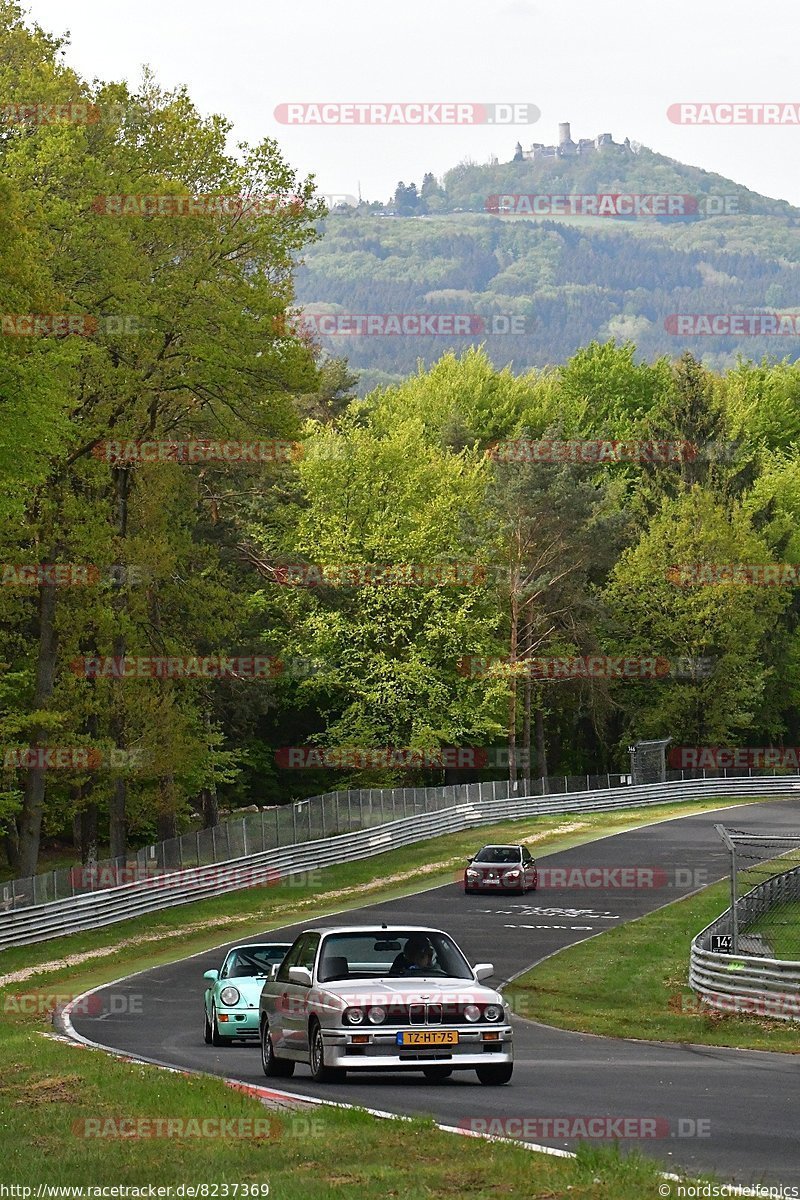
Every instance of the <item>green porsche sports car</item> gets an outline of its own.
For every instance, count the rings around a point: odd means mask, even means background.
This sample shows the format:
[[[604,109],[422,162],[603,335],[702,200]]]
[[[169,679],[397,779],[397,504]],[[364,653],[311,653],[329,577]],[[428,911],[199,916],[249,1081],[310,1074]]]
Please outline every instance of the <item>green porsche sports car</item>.
[[[227,1045],[238,1039],[247,1040],[259,1040],[259,1001],[262,988],[273,967],[279,966],[290,947],[290,943],[243,944],[233,948],[226,955],[221,970],[209,970],[204,973],[204,979],[209,981],[204,994],[204,1041],[215,1046]]]

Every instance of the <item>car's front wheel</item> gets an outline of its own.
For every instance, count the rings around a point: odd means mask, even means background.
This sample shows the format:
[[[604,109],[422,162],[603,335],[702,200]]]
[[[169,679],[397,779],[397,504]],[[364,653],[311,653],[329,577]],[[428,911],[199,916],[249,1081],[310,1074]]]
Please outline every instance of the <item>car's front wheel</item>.
[[[324,1053],[324,1042],[321,1028],[317,1021],[313,1021],[309,1031],[309,1063],[312,1077],[316,1083],[331,1083],[342,1082],[346,1076],[346,1070],[339,1068],[333,1068],[325,1064]]]
[[[428,1082],[437,1083],[442,1081],[452,1075],[452,1068],[447,1066],[439,1065],[431,1065],[423,1069],[424,1076]]]
[[[263,1021],[261,1029],[261,1056],[263,1072],[268,1077],[290,1078],[294,1073],[295,1061],[275,1058],[271,1035],[267,1023]]]
[[[204,1011],[203,1034],[205,1044],[212,1044],[212,1032],[207,1010],[204,1005]]]
[[[216,1047],[220,1047],[229,1044],[229,1040],[223,1037],[219,1032],[215,1007],[212,1003],[210,1023],[211,1031],[211,1043]]]
[[[489,1064],[476,1068],[476,1073],[481,1084],[489,1086],[496,1086],[505,1084],[509,1082],[512,1076],[513,1070],[513,1063],[507,1063]]]

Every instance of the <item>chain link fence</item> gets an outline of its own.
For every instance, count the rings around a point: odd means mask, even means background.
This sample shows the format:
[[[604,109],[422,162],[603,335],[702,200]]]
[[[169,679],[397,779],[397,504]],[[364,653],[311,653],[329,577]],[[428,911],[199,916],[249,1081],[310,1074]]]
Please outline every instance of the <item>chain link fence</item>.
[[[53,902],[152,877],[173,870],[210,865],[270,850],[373,827],[401,818],[442,810],[465,802],[559,795],[585,791],[624,788],[633,782],[631,774],[605,773],[539,778],[526,782],[493,781],[443,786],[337,791],[226,819],[215,827],[196,831],[142,848],[125,859],[112,859],[51,871],[4,883],[0,892],[0,911]],[[780,769],[744,769],[667,771],[669,781],[781,775]]]
[[[722,939],[710,947],[733,953],[795,962],[800,961],[800,834],[751,833],[718,825],[716,829],[730,853],[730,883],[731,905],[725,922],[716,929],[716,936]]]

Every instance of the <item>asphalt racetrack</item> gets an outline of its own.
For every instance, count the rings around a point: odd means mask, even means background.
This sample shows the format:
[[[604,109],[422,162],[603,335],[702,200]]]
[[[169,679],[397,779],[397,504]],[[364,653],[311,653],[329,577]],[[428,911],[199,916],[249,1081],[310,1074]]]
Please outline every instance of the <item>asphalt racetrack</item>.
[[[203,971],[220,965],[224,946],[214,952],[146,971],[98,992],[100,1011],[72,1017],[77,1033],[105,1047],[153,1061],[285,1090],[402,1114],[429,1114],[445,1125],[480,1128],[487,1119],[533,1118],[628,1117],[657,1119],[658,1136],[621,1142],[656,1158],[667,1169],[708,1170],[737,1183],[800,1184],[800,1056],[719,1048],[619,1040],[558,1030],[515,1017],[515,1072],[509,1086],[482,1087],[473,1072],[457,1073],[440,1084],[428,1084],[421,1075],[349,1075],[343,1085],[314,1085],[303,1065],[290,1080],[265,1080],[257,1046],[206,1047],[202,1037]],[[455,884],[267,933],[263,940],[292,940],[299,930],[317,925],[381,922],[432,926],[452,933],[472,962],[491,961],[495,966],[494,986],[516,976],[556,950],[647,913],[727,873],[728,856],[713,827],[717,822],[752,831],[797,829],[800,797],[725,809],[651,825],[538,859],[540,868],[607,868],[606,886],[586,888],[547,886],[523,897],[488,895],[468,896]],[[656,887],[620,888],[614,870],[655,868]],[[526,1139],[574,1151],[577,1141],[537,1135]],[[121,1012],[120,994],[136,998],[135,1011]],[[476,831],[476,849],[485,833]]]

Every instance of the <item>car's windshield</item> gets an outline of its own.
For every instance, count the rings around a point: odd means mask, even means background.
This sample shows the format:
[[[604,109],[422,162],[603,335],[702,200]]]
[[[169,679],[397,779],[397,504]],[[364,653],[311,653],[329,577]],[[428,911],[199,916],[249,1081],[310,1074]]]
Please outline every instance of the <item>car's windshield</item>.
[[[433,931],[412,931],[389,932],[377,930],[372,931],[331,934],[322,944],[318,976],[320,982],[357,978],[430,977],[464,979],[473,979],[472,970],[460,951],[447,935]]]
[[[479,852],[474,861],[478,862],[500,864],[518,863],[521,857],[520,848],[515,846],[486,846]]]
[[[230,953],[222,971],[222,978],[239,978],[251,976],[267,975],[271,966],[277,963],[281,963],[288,949],[288,945],[269,944],[238,948]]]

